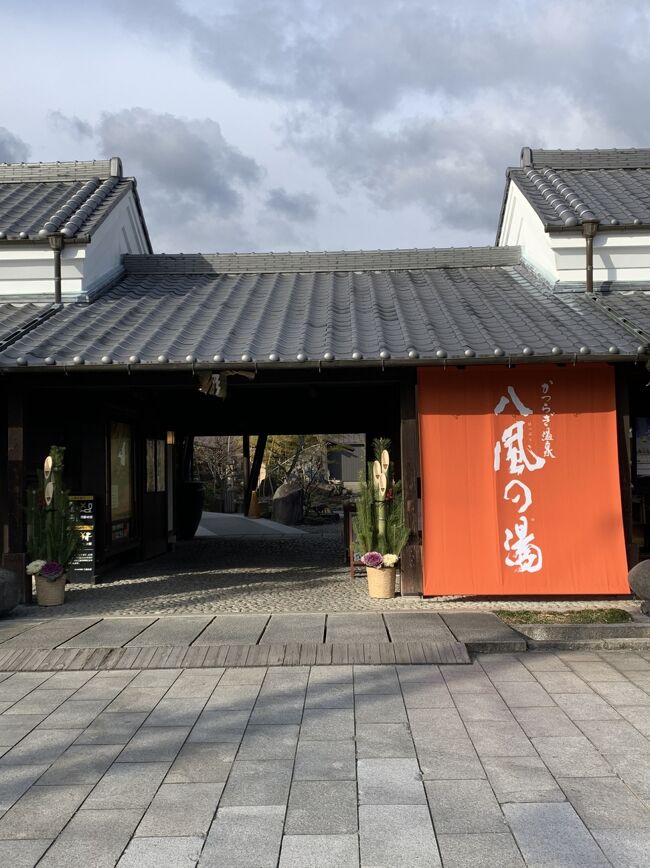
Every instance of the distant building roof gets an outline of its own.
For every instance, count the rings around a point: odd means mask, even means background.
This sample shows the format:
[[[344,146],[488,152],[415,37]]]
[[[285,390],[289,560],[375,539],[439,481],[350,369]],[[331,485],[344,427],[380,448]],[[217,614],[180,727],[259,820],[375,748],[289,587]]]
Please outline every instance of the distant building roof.
[[[336,364],[418,364],[419,360],[462,363],[516,360],[564,360],[636,356],[650,340],[610,314],[585,293],[559,294],[521,263],[519,248],[506,248],[212,256],[125,256],[125,274],[114,286],[90,303],[67,304],[0,352],[0,367],[98,365],[166,366],[170,364],[215,366],[277,365],[287,367]]]
[[[116,204],[131,191],[135,194],[144,232],[151,250],[144,218],[137,195],[135,178],[123,178],[121,161],[117,158],[104,160],[64,163],[0,164],[0,242],[47,241],[47,235],[58,233],[74,241],[88,240]]]
[[[650,149],[572,150],[546,150],[523,148],[521,156],[520,167],[507,169],[507,178],[520,189],[540,217],[547,231],[574,230],[585,220],[596,220],[609,230],[650,228]],[[499,231],[503,218],[502,208]]]

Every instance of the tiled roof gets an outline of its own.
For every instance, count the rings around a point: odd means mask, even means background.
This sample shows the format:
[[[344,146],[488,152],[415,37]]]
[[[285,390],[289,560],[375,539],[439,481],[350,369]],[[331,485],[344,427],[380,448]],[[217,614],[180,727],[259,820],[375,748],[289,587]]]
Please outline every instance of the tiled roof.
[[[523,148],[520,168],[508,169],[507,177],[519,187],[544,223],[548,232],[574,228],[586,220],[598,220],[603,228],[650,228],[650,150],[645,149],[576,151],[534,150]]]
[[[65,304],[54,316],[0,352],[0,366],[196,364],[215,365],[270,364],[292,366],[313,364],[416,363],[418,359],[480,361],[593,358],[636,355],[640,340],[587,297],[574,293],[567,301],[519,262],[519,248],[486,249],[465,251],[389,251],[361,254],[302,254],[302,268],[290,269],[291,254],[271,258],[281,269],[271,270],[260,254],[231,257],[127,257],[127,274],[111,289],[90,304]],[[417,265],[407,268],[409,255]],[[392,256],[399,265],[389,268]]]
[[[52,312],[52,304],[33,304],[1,303],[0,308],[0,349],[12,342],[25,333],[33,325]]]
[[[46,240],[48,234],[59,233],[68,238],[81,238],[90,236],[114,205],[130,191],[135,189],[135,180],[122,178],[121,162],[115,158],[111,160],[67,163],[17,164],[0,164],[0,241]]]

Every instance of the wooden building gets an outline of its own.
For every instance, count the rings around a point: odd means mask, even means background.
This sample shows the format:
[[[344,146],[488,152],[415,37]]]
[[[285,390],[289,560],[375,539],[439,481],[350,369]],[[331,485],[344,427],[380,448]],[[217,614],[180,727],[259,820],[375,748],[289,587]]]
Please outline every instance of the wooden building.
[[[520,166],[509,170],[496,246],[483,248],[287,254],[153,255],[133,179],[124,179],[119,160],[91,163],[0,166],[0,409],[0,505],[4,564],[21,571],[25,552],[24,493],[52,443],[66,446],[66,483],[74,495],[93,497],[97,569],[124,555],[147,559],[167,549],[184,515],[188,444],[197,435],[293,433],[354,432],[392,437],[412,536],[402,560],[402,594],[551,595],[627,593],[626,571],[647,546],[646,512],[650,506],[650,411],[646,388],[650,342],[650,300],[644,285],[650,263],[650,151],[559,152],[524,149]]]

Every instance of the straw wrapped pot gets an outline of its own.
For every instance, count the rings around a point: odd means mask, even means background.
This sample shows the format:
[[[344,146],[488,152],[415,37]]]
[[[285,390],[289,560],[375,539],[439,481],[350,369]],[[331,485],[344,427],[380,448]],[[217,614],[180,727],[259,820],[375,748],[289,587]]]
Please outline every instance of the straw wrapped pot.
[[[396,571],[395,567],[376,568],[366,567],[367,573],[369,597],[377,599],[389,599],[394,597],[395,591],[395,583]]]
[[[53,606],[62,605],[64,601],[66,578],[66,574],[64,574],[53,581],[51,581],[39,575],[35,575],[37,604],[40,606]]]

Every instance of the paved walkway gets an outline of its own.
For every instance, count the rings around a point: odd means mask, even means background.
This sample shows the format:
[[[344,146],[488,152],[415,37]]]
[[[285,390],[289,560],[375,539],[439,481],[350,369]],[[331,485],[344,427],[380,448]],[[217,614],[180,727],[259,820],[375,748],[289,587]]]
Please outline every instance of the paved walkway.
[[[530,866],[642,868],[650,851],[650,654],[570,652],[556,655],[487,656],[470,666],[362,666],[0,674],[0,864],[14,868],[88,866],[95,868],[265,868],[419,868],[520,868]]]

